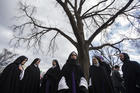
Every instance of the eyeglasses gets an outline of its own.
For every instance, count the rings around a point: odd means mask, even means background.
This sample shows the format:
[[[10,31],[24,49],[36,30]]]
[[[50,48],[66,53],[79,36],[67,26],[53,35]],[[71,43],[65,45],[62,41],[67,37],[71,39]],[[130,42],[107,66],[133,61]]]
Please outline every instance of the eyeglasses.
[[[78,56],[76,55],[72,54],[74,55],[71,56]]]

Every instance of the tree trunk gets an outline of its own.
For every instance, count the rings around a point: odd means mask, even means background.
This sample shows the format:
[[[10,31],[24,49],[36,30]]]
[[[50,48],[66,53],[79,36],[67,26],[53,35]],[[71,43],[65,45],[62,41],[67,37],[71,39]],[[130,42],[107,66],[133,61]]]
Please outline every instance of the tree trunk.
[[[88,46],[83,46],[85,45],[81,46],[80,46],[77,48],[78,52],[79,62],[81,66],[84,73],[86,79],[88,80],[89,74],[89,68],[90,64],[89,57],[89,53]]]

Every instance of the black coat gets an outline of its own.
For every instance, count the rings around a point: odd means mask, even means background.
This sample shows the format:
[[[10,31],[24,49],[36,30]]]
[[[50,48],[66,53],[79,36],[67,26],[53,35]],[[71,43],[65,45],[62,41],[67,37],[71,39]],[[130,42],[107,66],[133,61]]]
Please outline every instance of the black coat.
[[[75,83],[76,87],[75,85],[76,89],[76,93],[87,93],[87,91],[85,87],[83,86],[79,86],[81,78],[84,77],[83,71],[82,70],[80,66],[81,65],[76,64],[76,62],[75,62],[69,61],[71,62],[67,62],[63,67],[61,73],[60,80],[63,76],[64,77],[66,81],[66,85],[70,88],[69,89],[65,89],[57,92],[60,93],[72,93],[72,90],[74,89],[72,89],[74,85],[72,83],[72,73],[74,73]]]
[[[40,68],[39,70],[38,66],[36,66],[33,64],[29,66],[28,66],[25,71],[24,77],[22,81],[22,87],[21,85],[22,88],[20,93],[39,93],[40,83]]]
[[[57,89],[58,81],[58,77],[60,73],[60,68],[58,67],[53,68],[53,67],[49,69],[44,76],[42,80],[41,87],[41,93],[48,93],[46,92],[51,93],[56,93]],[[46,85],[48,88],[48,90],[46,90]]]
[[[26,59],[28,59],[28,58],[24,56],[21,56],[19,57],[12,63],[7,66],[4,70],[0,76],[0,92],[5,93],[20,93],[19,90],[20,87],[19,87],[21,84],[20,80],[20,76],[21,70],[19,68],[19,64],[20,66],[22,62]]]
[[[114,87],[122,87],[122,83],[123,79],[120,74],[119,71],[115,70],[112,72],[112,82]]]
[[[3,93],[19,93],[19,88],[20,80],[19,75],[20,77],[20,72],[21,72],[18,67],[20,66],[14,63],[12,63],[6,67],[2,73],[0,77],[0,91]]]
[[[113,87],[111,83],[110,79],[106,70],[104,66],[100,65],[101,66],[97,67],[93,65],[92,65],[89,70],[89,72],[91,80],[91,84],[92,84],[89,88],[90,92],[88,93],[113,93]]]
[[[128,54],[124,54],[125,57],[123,66],[122,67],[124,82],[125,80],[126,93],[139,93],[135,90],[137,90],[136,85],[139,85],[140,87],[140,64],[138,64],[138,63],[134,61],[130,61],[129,58]]]
[[[109,77],[111,73],[111,67],[110,67],[108,63],[107,65],[107,63],[103,61],[104,62],[100,62],[100,63],[105,69],[108,75]]]

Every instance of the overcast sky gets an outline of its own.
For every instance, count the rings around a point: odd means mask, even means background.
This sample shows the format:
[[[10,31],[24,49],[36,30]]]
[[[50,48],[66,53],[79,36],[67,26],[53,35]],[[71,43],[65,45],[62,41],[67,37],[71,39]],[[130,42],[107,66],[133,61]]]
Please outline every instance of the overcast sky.
[[[63,37],[57,38],[58,44],[58,48],[56,52],[55,52],[53,56],[48,55],[40,53],[34,52],[32,48],[29,50],[30,49],[26,49],[26,45],[25,47],[24,44],[20,47],[15,49],[9,45],[9,41],[13,38],[13,33],[10,27],[13,24],[15,24],[13,19],[17,11],[18,6],[17,3],[18,0],[0,0],[0,51],[4,48],[6,48],[15,53],[18,53],[20,55],[24,55],[28,57],[29,59],[29,60],[26,65],[27,66],[32,62],[34,58],[38,57],[41,58],[40,69],[44,71],[51,67],[51,63],[54,58],[58,60],[61,66],[65,63],[69,55],[72,51],[76,51],[76,49],[64,38]],[[41,7],[38,9],[40,9],[39,14],[42,16],[38,16],[39,19],[44,21],[45,23],[44,19],[46,20],[48,19],[50,19],[50,21],[54,22],[55,25],[56,23],[57,22],[53,20],[57,19],[58,22],[60,20],[61,23],[61,19],[63,20],[63,18],[60,17],[60,18],[56,15],[55,14],[54,16],[53,13],[56,14],[57,11],[53,10],[55,11],[50,10],[52,9],[51,3],[52,5],[52,2],[45,2],[48,0],[34,0],[34,3],[37,3],[37,7]],[[47,15],[48,16],[47,19],[45,18],[46,16],[46,14],[46,13],[49,14],[49,12],[52,12],[52,14],[51,16],[49,15]],[[47,4],[48,8],[44,8]],[[46,44],[42,46],[47,46],[47,43],[44,43]],[[44,40],[44,42],[48,42],[46,41]],[[52,15],[53,15],[53,17],[51,18]],[[48,11],[47,12],[43,12],[46,11]],[[53,7],[55,7],[54,5]],[[42,11],[43,9],[44,11]]]
[[[16,24],[14,19],[12,18],[17,15],[18,4],[16,3],[20,0],[0,0],[0,51],[4,48],[6,48],[13,52],[17,53],[20,55],[24,55],[28,57],[29,59],[28,63],[26,64],[27,66],[32,62],[34,58],[38,57],[42,59],[41,63],[40,64],[40,69],[44,71],[46,71],[50,66],[51,68],[51,62],[53,58],[59,59],[58,60],[61,66],[64,64],[67,59],[69,55],[72,51],[76,51],[75,47],[70,44],[66,39],[60,36],[57,40],[58,44],[58,48],[53,57],[45,54],[33,52],[33,49],[26,49],[26,48],[23,43],[23,45],[21,47],[14,49],[9,44],[10,39],[12,39],[13,35],[13,33],[11,29],[8,27],[14,24]],[[64,13],[60,7],[53,1],[55,0],[25,0],[28,1],[30,3],[37,6],[37,14],[38,19],[44,21],[42,22],[46,22],[45,25],[48,22],[54,25],[59,24],[60,27],[64,27],[61,29],[65,30],[69,30],[69,32],[71,28],[70,27],[68,24],[67,18],[66,18]],[[120,21],[122,20],[121,16],[120,18],[118,18],[116,23],[118,23],[119,27],[120,28],[115,28],[114,26],[114,30],[125,30],[127,31],[123,34],[127,33],[128,30],[129,32],[129,23],[128,25],[127,21]],[[131,57],[134,57],[131,59],[138,60],[136,61],[140,60],[140,56],[135,54],[133,49],[129,49],[131,50]],[[47,39],[44,39],[44,43],[43,47],[46,48],[48,48],[44,46],[47,46]],[[116,36],[119,38],[115,38],[114,40],[120,39],[119,36]],[[66,33],[68,33],[72,36],[73,35],[68,32]],[[98,42],[98,37],[97,40]],[[88,4],[90,4],[89,2]],[[127,46],[126,48],[128,48]]]

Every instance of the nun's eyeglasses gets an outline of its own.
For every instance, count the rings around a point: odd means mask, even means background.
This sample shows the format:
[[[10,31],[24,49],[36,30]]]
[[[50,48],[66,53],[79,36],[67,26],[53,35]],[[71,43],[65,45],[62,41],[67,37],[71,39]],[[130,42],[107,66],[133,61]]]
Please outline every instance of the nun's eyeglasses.
[[[71,55],[74,56],[78,56],[76,55]]]

